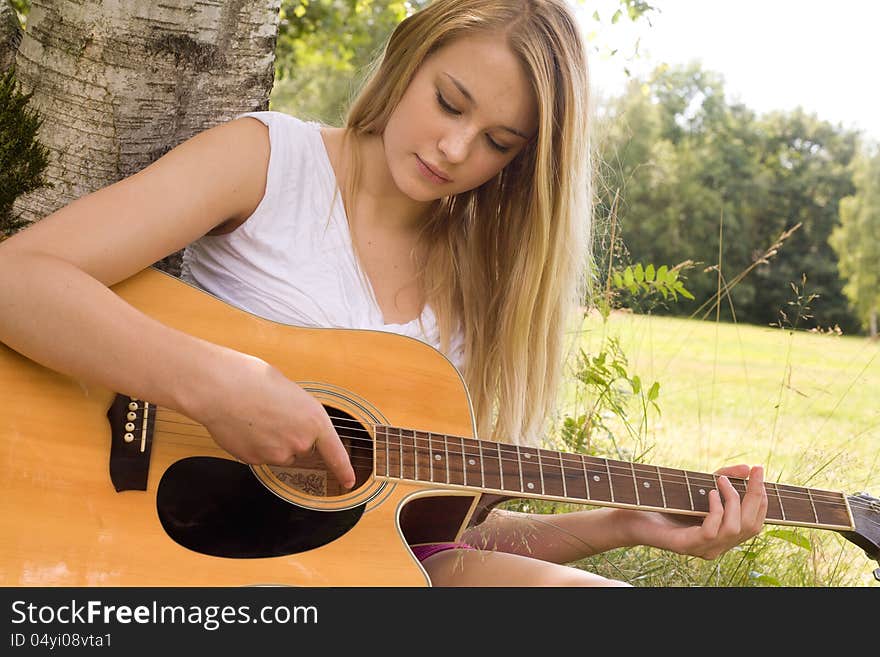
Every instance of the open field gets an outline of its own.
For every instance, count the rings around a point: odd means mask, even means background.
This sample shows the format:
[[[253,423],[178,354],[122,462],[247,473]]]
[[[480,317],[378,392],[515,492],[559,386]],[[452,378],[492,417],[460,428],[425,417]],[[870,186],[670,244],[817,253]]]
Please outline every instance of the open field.
[[[638,374],[645,389],[658,380],[660,415],[649,409],[647,428],[634,439],[614,417],[609,421],[624,459],[635,453],[642,462],[710,472],[724,465],[737,463],[764,464],[766,480],[851,493],[866,491],[880,498],[880,345],[865,338],[784,330],[775,328],[643,315],[617,312],[604,324],[600,316],[592,315],[583,322],[581,344],[588,354],[598,353],[606,336],[618,338],[629,363],[629,375]],[[563,406],[569,413],[584,406],[582,389],[570,382]],[[637,423],[643,415],[633,403],[629,422]],[[865,561],[866,585],[873,562]]]

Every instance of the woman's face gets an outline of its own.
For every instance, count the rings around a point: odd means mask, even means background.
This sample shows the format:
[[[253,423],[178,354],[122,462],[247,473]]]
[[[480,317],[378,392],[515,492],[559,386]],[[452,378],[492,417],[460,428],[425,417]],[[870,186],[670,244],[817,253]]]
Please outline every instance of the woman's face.
[[[537,130],[537,102],[523,68],[502,37],[490,35],[459,38],[438,50],[423,62],[391,116],[383,134],[384,149],[390,172],[399,190],[414,200],[429,201],[470,190],[492,178],[515,157]]]

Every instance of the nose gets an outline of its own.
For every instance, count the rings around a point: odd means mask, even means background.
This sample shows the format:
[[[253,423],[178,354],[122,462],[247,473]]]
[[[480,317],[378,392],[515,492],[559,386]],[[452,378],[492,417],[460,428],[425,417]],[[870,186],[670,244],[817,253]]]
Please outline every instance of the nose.
[[[459,126],[455,126],[447,129],[441,138],[438,144],[438,148],[443,154],[447,161],[451,163],[461,163],[466,159],[471,148],[474,136],[470,131]]]

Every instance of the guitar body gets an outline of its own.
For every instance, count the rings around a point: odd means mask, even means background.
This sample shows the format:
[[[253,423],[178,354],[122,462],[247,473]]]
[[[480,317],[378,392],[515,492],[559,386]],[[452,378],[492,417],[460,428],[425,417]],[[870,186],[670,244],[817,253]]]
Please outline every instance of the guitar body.
[[[473,518],[481,493],[374,477],[371,457],[353,490],[329,495],[286,486],[286,482],[236,461],[209,438],[203,428],[169,410],[155,409],[148,450],[135,455],[135,469],[144,474],[145,486],[118,490],[110,475],[112,433],[107,414],[119,395],[53,372],[0,344],[0,540],[0,586],[225,586],[254,585],[330,586],[427,586],[431,583],[407,544],[431,540],[454,540]],[[467,391],[457,370],[439,352],[416,340],[384,332],[302,328],[282,325],[253,316],[159,271],[148,269],[114,287],[116,293],[153,318],[195,336],[257,356],[274,365],[321,400],[332,415],[337,410],[360,425],[364,437],[375,423],[418,427],[468,437],[474,436],[473,416]],[[441,500],[431,511],[449,510],[437,523],[416,516],[412,509],[432,507],[431,500]]]

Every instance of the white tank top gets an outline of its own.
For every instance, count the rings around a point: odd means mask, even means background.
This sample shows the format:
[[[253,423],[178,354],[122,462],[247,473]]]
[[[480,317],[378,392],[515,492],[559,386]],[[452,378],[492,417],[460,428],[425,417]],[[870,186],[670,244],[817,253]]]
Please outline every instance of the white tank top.
[[[420,318],[401,324],[386,324],[367,278],[361,270],[354,251],[341,194],[333,194],[338,189],[334,171],[320,133],[321,125],[275,111],[241,113],[268,125],[271,148],[264,196],[251,216],[231,233],[202,237],[185,248],[182,260],[181,278],[237,307],[275,322],[306,327],[370,329],[391,332],[415,338],[439,349],[439,332],[435,315],[429,306],[425,307]],[[447,357],[461,370],[463,350],[460,331],[452,339]]]

